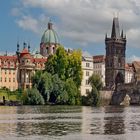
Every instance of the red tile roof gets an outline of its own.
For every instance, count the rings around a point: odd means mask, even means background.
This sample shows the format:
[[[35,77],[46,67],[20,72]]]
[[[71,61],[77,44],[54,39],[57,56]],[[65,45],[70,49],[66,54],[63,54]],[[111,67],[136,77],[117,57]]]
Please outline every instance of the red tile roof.
[[[47,58],[33,58],[33,62],[38,62],[39,64],[39,62],[43,63],[47,62]]]
[[[105,56],[103,55],[96,55],[98,56],[93,56],[93,61],[94,63],[98,63],[105,62]]]
[[[17,58],[17,56],[0,56],[0,59],[5,60],[16,60]]]

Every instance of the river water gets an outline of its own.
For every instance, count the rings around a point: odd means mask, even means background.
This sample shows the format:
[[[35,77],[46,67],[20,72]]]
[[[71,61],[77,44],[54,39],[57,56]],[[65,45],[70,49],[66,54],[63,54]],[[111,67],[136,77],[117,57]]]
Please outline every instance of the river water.
[[[17,107],[5,106],[0,106],[0,140],[4,139],[9,140],[40,140],[140,140],[140,106],[123,107],[119,107],[111,106],[96,108],[92,107],[72,106],[21,106]]]

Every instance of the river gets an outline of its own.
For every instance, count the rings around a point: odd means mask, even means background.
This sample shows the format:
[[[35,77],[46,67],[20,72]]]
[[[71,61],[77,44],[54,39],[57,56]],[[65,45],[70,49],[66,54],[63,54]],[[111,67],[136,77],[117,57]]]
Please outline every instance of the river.
[[[140,140],[140,107],[138,106],[124,107],[120,107],[110,106],[97,108],[93,107],[75,106],[20,106],[16,107],[8,106],[0,106],[0,139],[13,140],[44,140]]]

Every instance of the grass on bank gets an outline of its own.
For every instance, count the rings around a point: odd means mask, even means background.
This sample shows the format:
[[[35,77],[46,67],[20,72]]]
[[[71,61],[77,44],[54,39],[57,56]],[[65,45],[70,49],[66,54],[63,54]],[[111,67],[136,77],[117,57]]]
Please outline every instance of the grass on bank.
[[[4,95],[6,101],[7,100],[15,101],[19,100],[17,93],[12,92],[3,90],[0,90],[0,101],[3,101],[3,97]]]

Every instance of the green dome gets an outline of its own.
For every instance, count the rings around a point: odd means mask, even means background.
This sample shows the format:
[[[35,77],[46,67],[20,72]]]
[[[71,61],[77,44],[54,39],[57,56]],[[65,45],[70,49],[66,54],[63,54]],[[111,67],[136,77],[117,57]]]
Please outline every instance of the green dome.
[[[46,30],[45,31],[41,39],[41,43],[46,43],[44,44],[51,43],[58,44],[59,43],[58,39],[58,35],[57,34],[52,28],[52,24],[50,21],[48,24],[48,29]]]

